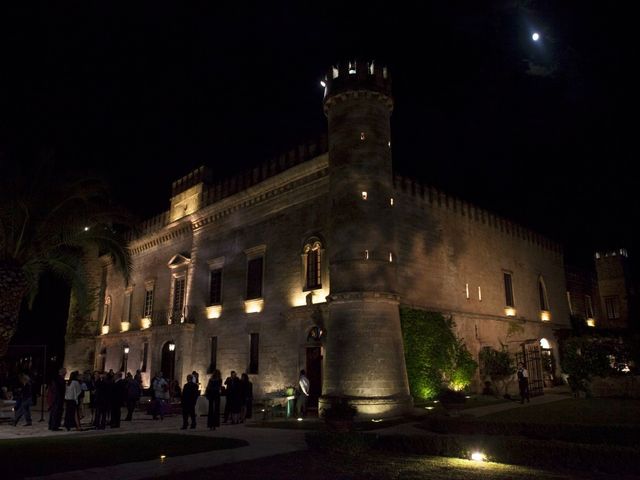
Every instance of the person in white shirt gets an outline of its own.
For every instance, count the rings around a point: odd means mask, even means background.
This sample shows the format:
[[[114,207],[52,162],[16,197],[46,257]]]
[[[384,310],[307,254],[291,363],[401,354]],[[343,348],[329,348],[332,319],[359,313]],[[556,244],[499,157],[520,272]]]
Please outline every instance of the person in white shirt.
[[[309,396],[310,388],[310,384],[309,380],[306,376],[305,370],[301,370],[300,373],[299,381],[298,396],[296,400],[296,407],[298,415],[302,417],[306,416],[307,410],[307,401]]]
[[[159,414],[162,421],[164,416],[165,404],[170,400],[169,388],[169,384],[164,378],[162,372],[159,372],[152,382],[152,388],[154,393],[155,401],[154,407],[152,408],[153,418],[155,421]]]
[[[65,415],[64,426],[68,432],[71,428],[78,430],[80,430],[76,414],[79,401],[79,397],[82,392],[82,388],[79,379],[79,371],[73,371],[70,375],[68,383],[65,392]]]
[[[521,403],[524,403],[525,399],[529,403],[530,401],[528,379],[528,371],[525,366],[521,361],[518,365],[517,375],[519,388],[521,399]]]

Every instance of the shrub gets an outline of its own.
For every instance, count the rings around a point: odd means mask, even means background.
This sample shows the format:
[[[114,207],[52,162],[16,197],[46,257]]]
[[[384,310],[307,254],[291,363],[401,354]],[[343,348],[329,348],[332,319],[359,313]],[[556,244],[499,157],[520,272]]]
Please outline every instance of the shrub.
[[[405,359],[411,394],[417,399],[430,399],[435,397],[442,387],[443,383],[447,383],[456,390],[461,390],[470,384],[477,366],[462,340],[456,337],[454,330],[455,323],[438,312],[430,312],[402,307],[400,311],[405,353]]]
[[[446,389],[442,389],[438,395],[438,398],[442,404],[464,404],[466,400],[465,394],[463,392],[457,391],[450,389],[444,388]]]
[[[484,375],[490,376],[493,383],[502,385],[502,394],[506,393],[508,382],[516,371],[513,359],[506,349],[499,351],[491,347],[485,347],[480,352],[480,358],[481,370]]]

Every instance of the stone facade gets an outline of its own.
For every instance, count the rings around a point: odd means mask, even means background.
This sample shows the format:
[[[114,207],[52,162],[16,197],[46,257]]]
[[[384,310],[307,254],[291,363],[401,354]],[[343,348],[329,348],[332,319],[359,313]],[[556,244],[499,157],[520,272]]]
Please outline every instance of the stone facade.
[[[386,68],[354,63],[329,72],[325,108],[329,122],[329,151],[319,145],[297,149],[283,157],[232,179],[212,183],[203,168],[174,183],[170,210],[146,223],[138,237],[131,240],[135,271],[127,287],[108,262],[103,259],[101,301],[93,316],[94,365],[87,365],[87,341],[67,344],[67,368],[98,368],[135,370],[144,367],[145,382],[167,362],[168,344],[176,345],[170,358],[173,377],[183,380],[193,369],[203,374],[215,366],[226,375],[231,370],[250,373],[256,399],[296,383],[300,369],[313,370],[312,386],[325,405],[333,395],[349,397],[363,415],[392,415],[410,407],[398,310],[400,304],[452,314],[459,334],[476,357],[481,347],[508,343],[515,352],[524,344],[547,339],[551,348],[556,348],[554,329],[568,327],[569,318],[562,248],[536,233],[435,189],[392,174],[389,121],[392,103]],[[522,327],[517,335],[508,327],[515,323]]]

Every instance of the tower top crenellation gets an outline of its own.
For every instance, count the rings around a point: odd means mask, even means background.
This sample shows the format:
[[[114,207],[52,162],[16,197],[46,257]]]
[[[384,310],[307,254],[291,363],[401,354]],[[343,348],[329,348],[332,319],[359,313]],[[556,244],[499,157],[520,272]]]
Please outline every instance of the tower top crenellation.
[[[325,109],[332,98],[348,92],[369,91],[385,97],[392,106],[391,93],[391,79],[387,67],[378,65],[374,61],[358,60],[352,60],[339,63],[338,65],[330,67],[322,82],[325,89]]]

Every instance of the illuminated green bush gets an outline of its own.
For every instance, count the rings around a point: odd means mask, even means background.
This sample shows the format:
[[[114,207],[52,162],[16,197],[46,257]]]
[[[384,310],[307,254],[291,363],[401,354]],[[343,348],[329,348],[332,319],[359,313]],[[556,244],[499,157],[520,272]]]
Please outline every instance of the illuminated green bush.
[[[459,391],[468,386],[473,378],[477,365],[461,339],[457,338],[454,332],[454,322],[437,312],[430,312],[402,307],[400,313],[404,343],[406,367],[412,396],[416,399],[431,399],[436,397],[443,386]]]

